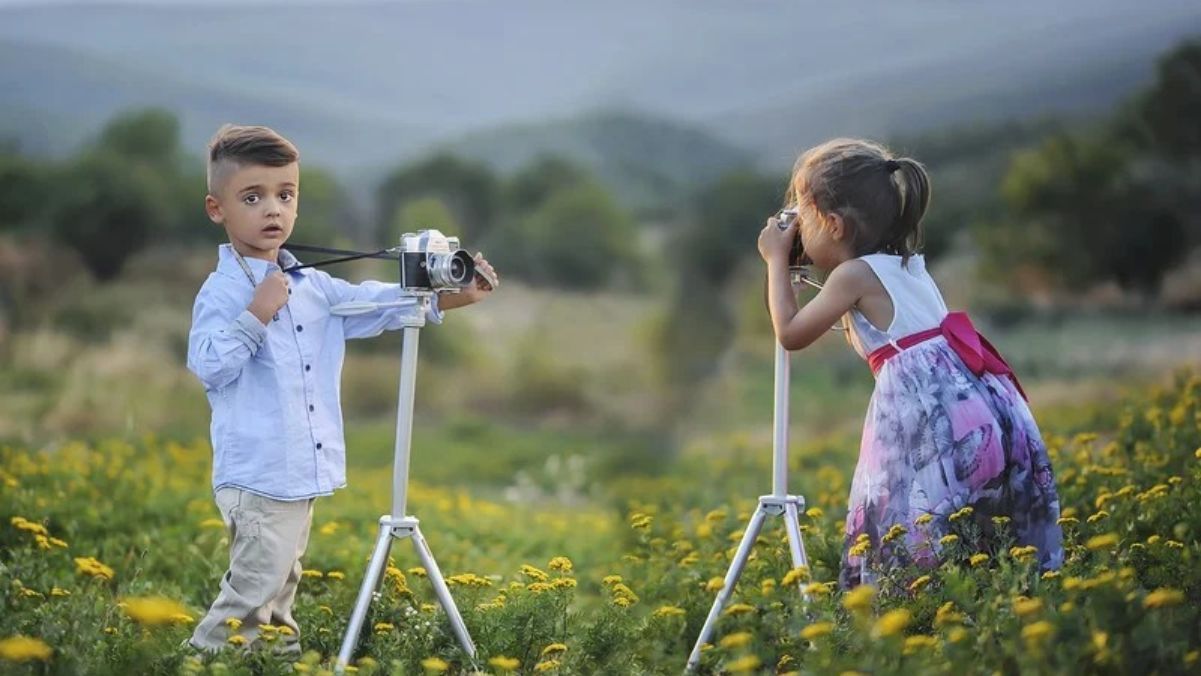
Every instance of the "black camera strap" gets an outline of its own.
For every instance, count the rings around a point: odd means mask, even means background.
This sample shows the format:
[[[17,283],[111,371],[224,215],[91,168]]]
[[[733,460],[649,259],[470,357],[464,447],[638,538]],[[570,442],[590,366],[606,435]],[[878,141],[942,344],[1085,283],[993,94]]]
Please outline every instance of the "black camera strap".
[[[338,257],[305,264],[299,264],[288,267],[282,272],[289,272],[305,268],[318,267],[336,263],[345,262],[366,258],[389,259],[397,259],[393,249],[383,249],[373,252],[364,252],[298,244],[286,244],[283,248],[297,251],[338,255]]]

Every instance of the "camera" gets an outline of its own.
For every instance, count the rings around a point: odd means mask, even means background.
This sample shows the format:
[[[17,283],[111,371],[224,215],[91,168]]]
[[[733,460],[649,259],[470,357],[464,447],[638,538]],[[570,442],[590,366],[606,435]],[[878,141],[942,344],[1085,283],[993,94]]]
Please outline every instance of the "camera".
[[[804,266],[812,262],[805,253],[803,245],[801,233],[798,227],[794,240],[790,249],[789,262],[789,267],[794,268]],[[800,212],[797,208],[793,207],[784,209],[777,213],[776,217],[779,229],[784,230],[797,218]]]
[[[475,272],[475,264],[468,252],[460,248],[458,237],[446,237],[438,230],[430,229],[402,235],[398,248],[400,268],[400,285],[408,291],[456,291],[473,283]]]

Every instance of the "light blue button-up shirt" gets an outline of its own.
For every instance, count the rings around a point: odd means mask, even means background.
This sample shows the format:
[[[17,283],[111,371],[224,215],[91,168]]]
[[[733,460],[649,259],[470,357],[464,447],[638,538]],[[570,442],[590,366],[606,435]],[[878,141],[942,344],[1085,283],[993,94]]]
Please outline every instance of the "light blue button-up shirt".
[[[213,491],[228,485],[278,500],[298,500],[331,493],[345,485],[345,446],[340,401],[340,383],[346,339],[373,337],[386,330],[403,328],[406,319],[421,311],[416,298],[404,295],[400,285],[370,281],[356,285],[311,268],[290,272],[290,299],[266,327],[248,309],[257,284],[281,266],[256,258],[244,258],[254,278],[253,285],[229,244],[219,246],[217,269],[203,283],[195,301],[186,364],[202,381],[212,409]],[[349,301],[393,302],[407,299],[413,303],[353,316],[332,316],[330,306]],[[436,295],[427,312],[428,321],[441,323]],[[297,262],[294,256],[281,248],[279,261],[285,268]]]

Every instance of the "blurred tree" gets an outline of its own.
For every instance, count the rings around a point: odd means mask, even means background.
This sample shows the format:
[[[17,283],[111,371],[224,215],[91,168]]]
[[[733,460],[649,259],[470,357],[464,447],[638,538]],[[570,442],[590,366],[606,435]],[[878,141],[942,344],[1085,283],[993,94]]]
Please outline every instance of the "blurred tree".
[[[101,281],[109,280],[119,274],[127,258],[145,244],[152,231],[171,219],[171,211],[162,177],[148,166],[112,152],[94,152],[62,171],[53,181],[61,187],[57,192],[53,220],[54,233],[61,242],[77,251],[90,271]]]
[[[293,239],[306,244],[325,246],[333,246],[339,243],[339,239],[347,237],[348,233],[343,225],[351,218],[350,200],[341,186],[330,173],[319,168],[302,166],[301,170],[298,213]]]
[[[386,241],[390,243],[398,242],[402,234],[425,229],[436,229],[447,235],[453,235],[459,232],[459,227],[447,206],[438,197],[423,197],[405,203],[398,208],[388,232]]]
[[[1159,62],[1156,83],[1136,99],[1132,123],[1142,140],[1161,154],[1175,160],[1196,160],[1201,157],[1201,39],[1194,39],[1183,43],[1163,57]]]
[[[0,153],[0,231],[24,228],[47,212],[51,190],[49,168],[41,163],[14,153]]]
[[[160,108],[147,108],[119,114],[106,124],[97,141],[97,145],[101,150],[110,151],[132,160],[139,161],[178,173],[181,161],[180,132],[178,120],[171,112]]]
[[[405,202],[424,197],[437,197],[447,206],[463,230],[444,234],[460,236],[465,245],[482,238],[492,227],[497,216],[499,188],[496,178],[487,166],[448,154],[439,154],[414,164],[397,169],[387,176],[378,191],[377,204],[379,217],[381,221],[380,233],[386,233],[390,225],[389,220]]]
[[[534,160],[514,174],[503,187],[504,204],[507,214],[521,216],[525,216],[542,205],[555,193],[593,180],[591,174],[585,169],[561,157],[550,155],[543,155]]]

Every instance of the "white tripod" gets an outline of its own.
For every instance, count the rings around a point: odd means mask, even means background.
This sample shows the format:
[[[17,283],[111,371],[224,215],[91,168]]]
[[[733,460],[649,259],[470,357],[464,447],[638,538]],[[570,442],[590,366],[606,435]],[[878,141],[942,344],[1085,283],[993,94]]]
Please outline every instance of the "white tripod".
[[[425,311],[430,302],[430,292],[410,292],[417,296],[419,312],[404,324],[393,476],[393,499],[391,512],[379,518],[379,534],[358,595],[337,660],[336,669],[340,674],[349,662],[355,647],[371,601],[378,596],[378,586],[386,566],[393,539],[410,538],[462,649],[471,657],[475,658],[475,647],[429,547],[418,526],[418,518],[405,515],[415,387],[419,330],[425,323]],[[385,307],[408,306],[411,302],[395,303],[354,302],[341,304],[332,308],[333,314],[346,316],[374,311]]]
[[[805,498],[787,493],[787,476],[788,422],[790,371],[789,352],[776,340],[775,349],[774,397],[773,474],[772,494],[760,496],[758,505],[750,520],[716,598],[688,660],[686,671],[692,671],[700,662],[702,648],[712,637],[717,620],[734,590],[767,516],[783,516],[787,533],[793,567],[809,566],[799,526],[799,512],[805,509]],[[809,279],[802,268],[790,268],[790,278],[794,291],[803,283],[820,288],[820,284]],[[803,583],[798,582],[803,600],[808,601],[808,595],[804,592]]]

